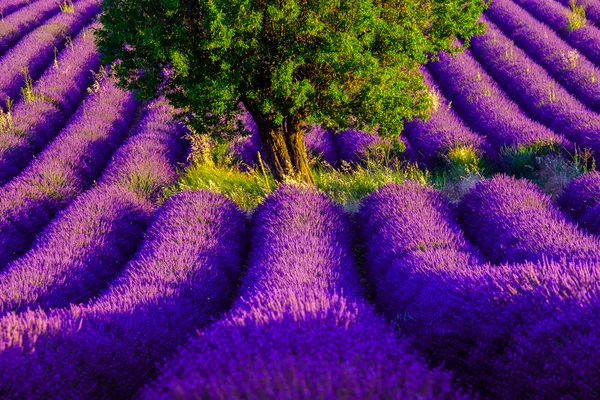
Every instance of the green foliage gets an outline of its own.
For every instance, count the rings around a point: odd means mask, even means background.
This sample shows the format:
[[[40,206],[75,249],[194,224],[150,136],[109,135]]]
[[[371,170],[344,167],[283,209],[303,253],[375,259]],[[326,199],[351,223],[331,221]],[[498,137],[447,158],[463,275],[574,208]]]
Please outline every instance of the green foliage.
[[[189,122],[197,132],[210,132],[212,127],[240,112],[237,103],[242,102],[254,116],[262,122],[278,126],[291,119],[294,124],[322,123],[344,129],[353,124],[368,130],[380,125],[379,132],[385,135],[397,136],[403,128],[403,117],[425,116],[432,102],[417,68],[440,50],[459,51],[455,39],[462,38],[467,46],[471,37],[483,29],[476,21],[486,6],[485,0],[132,0],[103,0],[102,28],[97,32],[98,44],[105,63],[121,60],[114,69],[125,87],[138,90],[138,97],[153,98],[160,90],[177,107],[193,117]],[[163,71],[168,66],[172,70],[166,77]]]
[[[581,5],[577,5],[576,0],[571,0],[570,5],[570,11],[567,15],[568,23],[568,28],[569,32],[580,28],[584,26],[587,22],[586,16],[585,7]]]

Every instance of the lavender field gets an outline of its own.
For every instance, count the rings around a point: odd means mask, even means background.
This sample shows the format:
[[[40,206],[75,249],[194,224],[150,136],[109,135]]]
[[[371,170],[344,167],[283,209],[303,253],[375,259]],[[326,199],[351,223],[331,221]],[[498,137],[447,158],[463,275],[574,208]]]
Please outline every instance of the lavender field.
[[[103,0],[0,0],[0,399],[600,399],[600,173],[595,170],[600,158],[600,0],[493,0],[479,20],[486,24],[485,34],[474,37],[467,50],[455,56],[443,53],[420,69],[432,100],[430,119],[409,119],[397,140],[355,128],[341,131],[322,125],[306,125],[304,139],[316,185],[273,181],[265,167],[258,127],[250,112],[243,108],[237,120],[246,134],[223,132],[224,145],[198,135],[175,116],[178,111],[162,96],[146,101],[123,89],[111,73],[115,64],[103,65],[95,40]]]

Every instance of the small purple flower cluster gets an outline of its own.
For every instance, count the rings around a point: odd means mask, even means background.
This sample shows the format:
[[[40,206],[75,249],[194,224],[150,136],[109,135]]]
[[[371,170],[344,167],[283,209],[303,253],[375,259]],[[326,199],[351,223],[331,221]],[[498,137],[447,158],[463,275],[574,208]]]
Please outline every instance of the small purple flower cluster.
[[[439,53],[439,60],[428,64],[429,70],[448,99],[452,101],[453,106],[467,124],[476,132],[485,137],[488,143],[499,153],[506,148],[513,149],[520,145],[555,145],[566,147],[570,144],[567,140],[544,126],[532,120],[519,109],[518,105],[511,101],[498,85],[479,65],[468,50],[454,57],[445,53]]]
[[[68,12],[57,15],[35,30],[24,37],[0,59],[0,72],[0,104],[4,107],[8,99],[18,99],[20,91],[26,84],[27,78],[37,80],[54,58],[54,49],[62,50],[66,43],[66,38],[74,36],[101,10],[97,0],[82,0],[77,2],[73,13]],[[28,74],[23,73],[25,67]]]
[[[247,233],[245,215],[233,202],[218,194],[206,191],[186,191],[169,198],[157,213],[139,252],[105,294],[89,305],[45,312],[41,310],[7,314],[0,321],[0,369],[2,373],[1,397],[14,399],[31,398],[54,398],[58,394],[65,398],[131,398],[137,389],[153,375],[159,362],[175,350],[178,346],[220,314],[229,305],[234,287],[240,278]]]
[[[581,148],[591,148],[595,154],[600,154],[600,139],[597,134],[600,130],[600,115],[588,109],[552,78],[545,70],[529,57],[509,39],[491,22],[483,15],[480,20],[487,25],[486,34],[474,37],[472,41],[471,53],[500,85],[508,95],[526,111],[531,117],[577,144]]]
[[[76,198],[71,205],[57,215],[43,232],[37,236],[31,250],[8,266],[5,271],[0,272],[0,313],[15,310],[21,311],[28,307],[39,307],[43,308],[64,307],[87,300],[98,293],[126,263],[136,250],[155,207],[149,201],[155,198],[160,187],[174,183],[176,179],[176,164],[184,159],[183,127],[172,122],[172,109],[162,101],[155,101],[147,109],[133,136],[118,149],[96,187]]]
[[[480,182],[462,199],[459,209],[459,216],[466,236],[483,251],[492,263],[497,264],[506,262],[517,263],[528,261],[536,262],[542,259],[559,260],[583,260],[600,261],[600,239],[589,236],[577,229],[576,225],[567,220],[552,202],[549,196],[541,192],[539,188],[528,180],[518,180],[505,175],[497,175],[490,179]]]
[[[25,252],[38,232],[47,225],[57,212],[65,207],[79,194],[90,186],[100,175],[113,153],[126,137],[138,105],[132,94],[117,88],[113,79],[104,79],[98,91],[89,96],[57,138],[19,175],[0,189],[0,268],[17,258]]]
[[[526,11],[511,0],[494,0],[484,14],[493,22],[510,38],[534,60],[546,69],[551,75],[584,104],[595,111],[600,111],[600,70],[596,68],[592,62],[581,56],[579,52],[567,44],[550,28],[537,20]]]
[[[90,30],[93,26],[81,33],[73,42],[73,46],[65,48],[59,55],[57,59],[57,66],[47,69],[40,79],[33,85],[34,99],[21,99],[11,111],[11,120],[9,125],[0,136],[0,187],[20,172],[43,147],[47,142],[54,138],[63,126],[65,122],[73,113],[84,97],[93,77],[93,71],[97,71],[100,65],[100,57],[95,46],[93,34]]]
[[[581,226],[591,232],[600,236],[600,172],[595,171],[591,171],[571,181],[564,189],[559,196],[557,200],[559,207]]]
[[[468,128],[451,107],[448,101],[443,95],[427,70],[422,67],[421,72],[425,83],[434,97],[435,107],[427,121],[414,120],[406,123],[405,134],[416,154],[416,161],[421,162],[430,169],[443,164],[443,158],[451,149],[459,147],[471,148],[479,158],[497,158],[498,154],[489,146],[483,137],[476,134]]]
[[[597,378],[600,361],[596,355],[600,349],[597,333],[600,326],[600,263],[587,260],[571,261],[543,261],[534,263],[493,265],[483,263],[481,257],[464,238],[455,220],[453,211],[438,192],[412,183],[388,185],[366,198],[361,205],[358,219],[362,234],[368,279],[375,288],[377,305],[396,328],[435,365],[441,363],[455,372],[457,379],[472,386],[476,392],[492,398],[594,398],[600,391],[600,384]],[[502,183],[515,193],[506,179]],[[510,255],[499,261],[508,261]]]
[[[460,398],[464,397],[451,385],[451,376],[445,372],[428,369],[420,358],[406,351],[405,343],[396,339],[391,330],[365,301],[358,271],[353,263],[351,226],[343,211],[313,189],[294,186],[282,186],[258,207],[253,218],[251,250],[247,263],[248,269],[231,312],[183,347],[179,355],[165,366],[157,381],[142,391],[141,398],[150,399],[178,397],[222,399],[239,398],[279,398],[294,399],[317,398]]]

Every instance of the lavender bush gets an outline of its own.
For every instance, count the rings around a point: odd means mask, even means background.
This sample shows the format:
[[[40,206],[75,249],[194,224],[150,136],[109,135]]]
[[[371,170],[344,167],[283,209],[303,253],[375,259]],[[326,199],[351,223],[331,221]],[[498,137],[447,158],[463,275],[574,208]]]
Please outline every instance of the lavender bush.
[[[457,115],[426,69],[422,67],[421,72],[424,77],[424,81],[433,95],[435,104],[429,119],[425,121],[416,120],[407,122],[404,133],[408,139],[417,156],[417,160],[421,162],[430,169],[445,163],[444,162],[449,150],[456,148],[470,148],[479,158],[497,158],[498,154],[488,145],[484,138],[471,131]]]
[[[573,220],[578,221],[593,207],[600,202],[600,172],[594,171],[590,171],[573,180],[566,186],[557,199],[557,203],[560,208],[570,216]]]
[[[258,207],[253,218],[252,240],[247,273],[242,282],[240,295],[229,314],[186,345],[175,359],[167,364],[156,382],[146,388],[139,397],[147,399],[179,397],[220,399],[239,398],[462,398],[461,394],[451,386],[449,374],[440,371],[427,369],[420,359],[408,352],[403,342],[397,341],[391,331],[364,300],[358,272],[353,263],[351,247],[352,233],[346,215],[323,195],[309,188],[282,186]]]
[[[527,56],[525,52],[517,47],[491,22],[482,15],[481,21],[486,23],[487,27],[486,34],[474,37],[472,41],[471,53],[510,96],[517,103],[533,118],[577,144],[581,148],[591,148],[595,154],[600,155],[600,139],[597,134],[600,130],[600,115],[588,109],[569,93],[548,74],[545,69],[540,66]]]
[[[546,145],[562,147],[568,145],[568,141],[542,125],[528,118],[515,103],[510,100],[497,84],[479,65],[473,58],[467,50],[455,57],[442,53],[439,61],[428,64],[429,70],[439,86],[462,118],[474,131],[485,137],[488,143],[499,153],[506,148],[513,149],[519,146],[531,146]]]
[[[162,101],[154,101],[147,109],[133,136],[118,149],[96,187],[80,196],[68,207],[59,214],[42,233],[38,235],[30,251],[7,267],[0,275],[0,312],[24,309],[28,307],[64,307],[87,300],[104,288],[135,252],[154,208],[150,200],[154,200],[162,186],[174,183],[176,179],[176,164],[184,159],[183,128],[172,121],[172,108]]]
[[[599,264],[590,262],[547,262],[494,266],[483,264],[479,255],[465,240],[447,203],[437,191],[408,182],[401,185],[388,185],[366,198],[361,205],[358,219],[364,245],[368,279],[376,289],[376,303],[391,323],[435,364],[442,363],[455,371],[458,378],[474,387],[478,393],[491,398],[592,398],[600,392],[597,377],[599,363],[596,356],[599,346],[596,336],[598,326],[600,283]]]
[[[0,14],[5,17],[21,8],[31,4],[31,0],[4,0],[0,6]]]
[[[600,240],[587,235],[577,229],[577,226],[566,220],[562,214],[551,202],[550,197],[542,193],[537,186],[526,180],[519,180],[503,175],[497,175],[492,178],[477,184],[474,189],[463,198],[459,208],[461,222],[467,237],[482,250],[493,264],[508,262],[515,263],[529,261],[535,262],[544,258],[556,260],[600,260]]]
[[[98,70],[100,63],[100,58],[93,39],[92,26],[86,29],[75,38],[73,45],[66,48],[59,54],[56,64],[45,71],[41,78],[32,85],[30,93],[19,101],[11,111],[11,119],[0,130],[0,185],[4,184],[20,172],[43,147],[47,142],[54,138],[74,111],[84,97],[93,79],[93,72]]]
[[[495,0],[486,11],[486,15],[493,22],[509,37],[533,59],[546,69],[551,75],[584,104],[595,111],[600,111],[600,72],[592,62],[581,56],[579,52],[567,44],[550,28],[537,20],[511,0]]]
[[[47,21],[46,23],[24,37],[0,59],[0,70],[4,72],[0,76],[0,105],[5,105],[8,99],[18,99],[20,90],[27,84],[27,78],[37,80],[54,58],[54,48],[60,50],[66,45],[66,36],[73,37],[101,10],[97,0],[82,0],[76,4],[74,13],[63,12]],[[26,67],[26,74],[23,72]]]
[[[138,387],[151,378],[158,363],[179,345],[221,313],[229,303],[232,291],[240,276],[246,237],[245,216],[232,202],[220,195],[206,191],[194,192],[187,191],[168,199],[156,216],[137,255],[127,266],[121,276],[102,297],[90,305],[46,312],[40,310],[8,315],[0,320],[0,366],[3,382],[0,388],[2,398],[53,398],[58,394],[65,398],[130,398]]]
[[[91,95],[53,142],[17,177],[0,189],[0,268],[22,255],[27,249],[38,232],[52,219],[56,212],[65,207],[98,177],[114,151],[126,137],[137,106],[132,94],[119,89],[111,79],[106,79],[101,84],[99,90]]]

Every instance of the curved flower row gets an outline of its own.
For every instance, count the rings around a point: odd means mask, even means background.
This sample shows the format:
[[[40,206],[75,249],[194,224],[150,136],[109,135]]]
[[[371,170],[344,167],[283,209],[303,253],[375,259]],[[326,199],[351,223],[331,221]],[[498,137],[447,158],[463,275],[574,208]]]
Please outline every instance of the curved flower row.
[[[11,111],[11,120],[6,127],[0,128],[2,132],[0,136],[0,187],[20,172],[43,147],[48,141],[52,140],[83,99],[92,80],[94,71],[97,71],[100,65],[100,58],[95,45],[92,32],[87,27],[73,42],[73,46],[65,48],[58,56],[56,65],[46,70],[42,76],[32,87],[33,98],[20,100]]]
[[[551,75],[584,104],[595,111],[600,111],[600,70],[596,68],[592,62],[581,56],[579,52],[567,44],[550,28],[537,20],[511,0],[494,0],[484,14],[534,60],[546,69]]]
[[[471,49],[473,55],[487,71],[511,97],[516,102],[533,118],[582,147],[592,149],[595,155],[600,156],[600,140],[598,133],[600,129],[600,115],[590,110],[582,104],[554,80],[546,71],[527,56],[525,52],[517,47],[492,23],[487,18],[483,17],[479,20],[487,24],[486,34],[473,38]]]
[[[600,236],[600,172],[595,171],[591,171],[570,182],[564,189],[559,196],[557,200],[559,207],[571,217],[575,221],[587,230]]]
[[[13,45],[26,34],[43,23],[48,19],[54,16],[60,11],[59,4],[54,0],[39,0],[26,6],[10,15],[3,11],[4,15],[3,21],[0,22],[0,55],[4,54]],[[3,2],[0,6],[0,10],[6,7]],[[17,3],[24,3],[24,1],[17,1]]]
[[[497,175],[490,179],[479,183],[463,198],[459,207],[462,226],[467,237],[482,250],[492,263],[538,261],[544,258],[554,260],[600,260],[600,240],[578,230],[576,225],[566,220],[564,216],[551,202],[550,197],[542,193],[537,186],[526,180],[516,180],[505,175]]]
[[[458,148],[471,148],[479,158],[494,158],[498,156],[487,143],[484,138],[471,131],[457,115],[446,98],[445,98],[427,70],[423,67],[421,71],[425,82],[435,99],[435,107],[427,121],[414,120],[406,123],[405,134],[411,145],[416,156],[416,160],[424,163],[427,167],[432,168],[440,164],[451,149]]]
[[[600,29],[587,23],[581,26],[570,27],[570,18],[574,18],[572,10],[569,10],[555,0],[515,0],[515,2],[525,9],[536,18],[550,27],[557,33],[570,45],[578,50],[596,65],[600,65]],[[574,4],[581,5],[580,1]]]
[[[245,215],[229,200],[220,195],[206,191],[194,192],[187,191],[170,198],[157,213],[139,252],[105,294],[93,303],[50,312],[40,310],[4,316],[0,321],[0,368],[3,380],[0,390],[1,398],[54,398],[58,394],[64,398],[131,398],[135,391],[153,375],[157,364],[179,345],[221,313],[228,304],[234,287],[240,277],[246,237]]]
[[[600,346],[595,336],[599,326],[600,306],[600,264],[586,261],[568,262],[547,262],[494,266],[483,264],[477,253],[464,239],[448,205],[437,191],[406,183],[402,185],[388,185],[366,198],[359,211],[359,221],[365,245],[368,279],[375,287],[377,304],[393,325],[435,364],[441,363],[455,371],[457,378],[470,385],[479,393],[494,398],[557,398],[561,397],[592,398],[600,389],[596,375],[600,363],[596,356]]]
[[[31,4],[31,0],[4,0],[0,6],[0,14],[4,17],[5,17],[21,8]]]
[[[89,96],[85,104],[81,106],[69,123],[52,143],[18,176],[0,189],[0,269],[24,253],[40,230],[47,225],[57,212],[65,207],[79,194],[90,186],[94,179],[98,178],[113,153],[125,138],[132,122],[137,105],[132,94],[117,88],[113,80],[105,78],[97,92]]]
[[[543,144],[563,146],[567,146],[568,142],[563,137],[556,134],[544,126],[532,120],[523,113],[515,103],[510,100],[497,84],[479,65],[467,51],[454,57],[443,52],[439,56],[439,61],[428,63],[428,68],[438,84],[461,117],[474,131],[485,137],[494,150],[499,153],[506,148],[515,148],[521,145],[538,145]]]
[[[24,37],[0,59],[0,102],[4,108],[8,99],[16,100],[19,96],[21,88],[25,87],[28,78],[34,80],[38,79],[51,62],[54,56],[55,49],[61,50],[66,45],[67,37],[75,36],[100,10],[98,0],[82,0],[76,4],[74,12],[63,12],[47,21],[46,23]],[[25,67],[27,74],[23,73]]]
[[[96,187],[78,197],[71,205],[61,212],[37,238],[30,251],[9,265],[0,275],[0,312],[23,310],[28,307],[55,308],[64,307],[87,300],[103,289],[134,253],[149,222],[154,207],[148,200],[155,198],[160,187],[176,182],[176,164],[183,159],[182,129],[171,120],[170,107],[160,102],[154,102],[147,110],[134,135],[118,149]]]
[[[451,387],[449,375],[438,370],[429,370],[419,358],[406,352],[405,344],[396,340],[392,332],[364,300],[358,270],[354,267],[351,248],[352,236],[347,217],[323,195],[311,189],[288,186],[279,188],[256,210],[253,221],[253,233],[247,273],[242,282],[239,298],[228,315],[183,347],[179,355],[165,366],[156,382],[145,388],[140,398],[152,399],[173,397],[222,399],[239,398],[461,398],[460,393]]]

